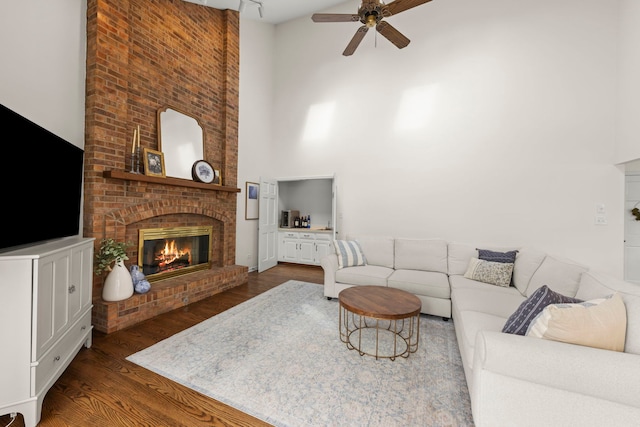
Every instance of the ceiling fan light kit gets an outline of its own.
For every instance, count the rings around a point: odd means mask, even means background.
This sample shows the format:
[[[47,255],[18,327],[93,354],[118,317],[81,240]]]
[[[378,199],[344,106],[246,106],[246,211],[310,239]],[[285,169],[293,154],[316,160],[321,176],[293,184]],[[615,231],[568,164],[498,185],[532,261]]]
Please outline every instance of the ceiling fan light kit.
[[[384,19],[420,5],[428,2],[432,0],[395,0],[388,4],[381,3],[381,0],[363,0],[358,10],[358,14],[345,14],[317,13],[312,15],[312,20],[317,23],[342,22],[355,22],[360,21],[363,25],[359,27],[349,43],[343,53],[344,56],[349,56],[353,54],[366,34],[369,29],[375,27],[376,31],[386,38],[399,49],[406,47],[410,42],[410,40],[387,22]]]

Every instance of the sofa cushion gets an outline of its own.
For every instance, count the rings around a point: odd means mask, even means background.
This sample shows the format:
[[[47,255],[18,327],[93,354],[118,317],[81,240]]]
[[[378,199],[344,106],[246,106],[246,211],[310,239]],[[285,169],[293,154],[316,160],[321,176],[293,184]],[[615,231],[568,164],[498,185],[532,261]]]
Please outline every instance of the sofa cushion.
[[[616,293],[604,298],[591,300],[574,304],[551,304],[542,311],[531,324],[527,332],[528,336],[616,351],[624,351],[626,327],[626,311],[624,303],[620,295]]]
[[[351,285],[368,285],[387,286],[387,278],[393,273],[393,269],[385,267],[370,265],[359,266],[340,269],[336,271],[336,282]]]
[[[625,347],[625,352],[640,355],[640,286],[613,277],[605,274],[588,271],[582,275],[579,289],[576,295],[579,298],[586,300],[601,298],[609,294],[617,292],[622,298],[625,304],[627,316],[627,321]]]
[[[394,239],[390,237],[362,236],[352,235],[348,235],[347,240],[357,240],[367,260],[367,264],[385,267],[393,269],[394,265]]]
[[[395,249],[395,258],[394,265],[396,269],[420,270],[447,273],[447,242],[440,239],[415,239],[397,238],[394,243]]]
[[[535,291],[532,295],[522,302],[515,312],[509,316],[502,329],[502,332],[520,335],[526,335],[528,329],[533,320],[540,314],[545,307],[551,304],[564,303],[574,303],[581,302],[581,300],[565,296],[554,291],[544,285]]]
[[[366,259],[358,242],[357,241],[341,240],[334,240],[334,245],[338,260],[338,268],[341,269],[346,267],[361,266],[366,265],[367,263]]]
[[[500,331],[506,320],[519,306],[525,298],[513,287],[505,288],[492,285],[475,282],[478,285],[471,287],[462,287],[452,288],[451,293],[452,302],[457,306],[458,310],[467,311],[476,311],[502,317],[503,320]]]
[[[576,295],[582,273],[587,271],[587,267],[581,265],[569,260],[556,258],[551,256],[546,256],[543,262],[533,275],[527,288],[525,295],[530,296],[539,288],[546,284],[551,289],[563,295],[573,297]]]
[[[452,291],[460,288],[485,289],[488,291],[495,293],[501,293],[516,294],[520,295],[521,301],[525,299],[514,287],[502,287],[466,278],[462,275],[450,275],[449,280]]]
[[[478,259],[486,261],[504,263],[514,263],[518,252],[519,251],[515,250],[504,252],[494,251],[486,249],[478,249]]]
[[[525,295],[527,288],[532,277],[543,262],[546,256],[544,252],[529,248],[520,248],[518,252],[514,266],[513,277],[513,285],[519,290],[522,295]]]
[[[478,257],[478,250],[473,246],[466,244],[452,242],[448,244],[448,273],[451,275],[464,275],[468,268],[471,257]]]
[[[465,272],[464,277],[471,279],[504,287],[510,287],[513,268],[513,263],[494,262],[481,260],[475,258],[471,258],[467,271]]]
[[[446,274],[432,271],[406,270],[395,270],[389,277],[387,281],[389,287],[401,289],[417,295],[428,296],[438,298],[449,299],[451,294],[448,278]]]

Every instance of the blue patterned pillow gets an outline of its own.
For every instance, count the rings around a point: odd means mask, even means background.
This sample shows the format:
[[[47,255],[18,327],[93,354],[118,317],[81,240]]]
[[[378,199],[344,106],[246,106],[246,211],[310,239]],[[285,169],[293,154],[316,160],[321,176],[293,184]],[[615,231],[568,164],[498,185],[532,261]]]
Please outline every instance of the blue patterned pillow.
[[[338,259],[339,268],[342,268],[356,266],[364,266],[367,262],[363,252],[358,242],[353,240],[335,240],[334,245]]]
[[[529,297],[525,301],[521,303],[517,310],[508,318],[501,332],[522,335],[526,335],[529,326],[536,316],[542,312],[546,306],[551,304],[572,303],[581,303],[582,300],[562,295],[553,291],[547,287],[547,284],[539,288]]]
[[[518,251],[516,250],[505,252],[500,252],[483,249],[478,249],[479,259],[492,262],[509,263],[515,263],[516,256]]]

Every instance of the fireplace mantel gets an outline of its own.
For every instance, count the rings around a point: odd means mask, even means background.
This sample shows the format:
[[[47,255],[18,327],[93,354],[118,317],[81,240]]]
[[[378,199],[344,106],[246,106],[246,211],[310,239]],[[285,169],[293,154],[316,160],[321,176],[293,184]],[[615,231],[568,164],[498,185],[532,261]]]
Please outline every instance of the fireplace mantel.
[[[148,182],[174,186],[178,186],[203,189],[213,191],[233,192],[238,193],[241,191],[239,188],[203,183],[178,178],[166,177],[158,177],[141,174],[137,174],[115,170],[108,170],[103,172],[103,177],[108,178],[132,181]]]

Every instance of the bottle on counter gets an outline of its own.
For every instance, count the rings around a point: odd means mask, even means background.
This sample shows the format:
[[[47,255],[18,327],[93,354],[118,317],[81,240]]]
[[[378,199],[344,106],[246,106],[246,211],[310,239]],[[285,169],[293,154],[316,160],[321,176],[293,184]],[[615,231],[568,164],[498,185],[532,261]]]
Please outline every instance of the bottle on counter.
[[[307,215],[307,228],[311,228],[311,222],[310,215]]]
[[[300,226],[300,219],[299,217],[295,217],[294,224],[294,228],[299,228]]]

